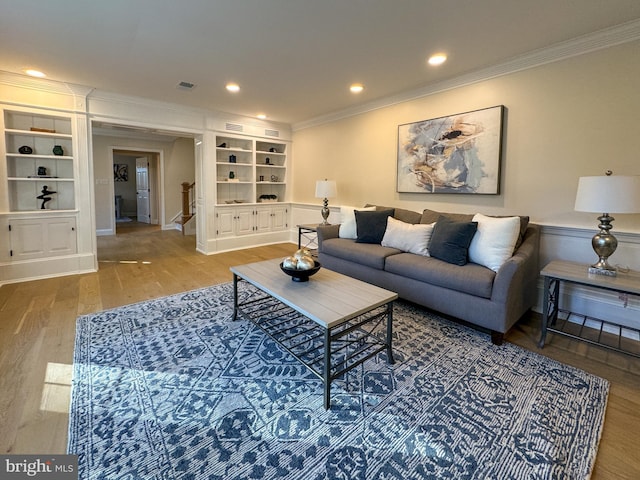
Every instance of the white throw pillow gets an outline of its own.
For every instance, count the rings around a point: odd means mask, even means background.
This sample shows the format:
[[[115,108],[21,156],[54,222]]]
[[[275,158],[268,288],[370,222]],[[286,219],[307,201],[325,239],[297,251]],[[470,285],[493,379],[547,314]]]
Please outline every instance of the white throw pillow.
[[[502,218],[490,217],[480,214],[476,214],[471,220],[478,223],[477,231],[472,240],[469,249],[469,260],[474,263],[482,265],[492,270],[497,272],[504,262],[510,258],[513,254],[518,237],[520,228],[520,217],[504,217]]]
[[[375,206],[369,207],[360,207],[342,206],[340,216],[339,238],[357,239],[357,228],[355,214],[355,210],[362,211],[373,211],[377,208]]]
[[[407,252],[425,256],[429,256],[428,246],[435,223],[429,224],[411,224],[389,217],[387,221],[387,225],[383,239],[381,243],[382,246],[391,247]]]

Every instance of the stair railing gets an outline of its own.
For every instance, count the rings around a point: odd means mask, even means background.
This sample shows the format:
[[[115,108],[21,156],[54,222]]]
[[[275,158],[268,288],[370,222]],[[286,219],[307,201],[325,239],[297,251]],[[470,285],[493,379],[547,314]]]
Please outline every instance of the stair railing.
[[[195,183],[184,182],[180,185],[182,185],[182,223],[183,225],[191,218],[195,215]]]

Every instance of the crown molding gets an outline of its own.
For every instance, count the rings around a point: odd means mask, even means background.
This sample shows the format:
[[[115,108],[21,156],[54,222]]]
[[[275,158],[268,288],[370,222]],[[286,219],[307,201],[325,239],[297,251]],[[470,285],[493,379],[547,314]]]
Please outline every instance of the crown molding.
[[[30,90],[54,96],[59,99],[65,99],[60,103],[55,101],[48,105],[33,104],[29,101],[17,101],[5,100],[4,103],[14,105],[29,105],[35,107],[56,111],[75,112],[73,113],[82,114],[86,113],[86,99],[93,89],[87,86],[56,81],[44,78],[36,78],[23,74],[11,73],[13,72],[0,71],[0,85],[5,85],[11,88],[26,90]],[[34,95],[34,99],[39,98]]]
[[[93,88],[87,86],[56,81],[43,78],[36,78],[25,75],[3,71],[0,71],[0,83],[15,87],[31,89],[54,94],[80,96],[85,97],[90,94]]]
[[[341,110],[300,122],[292,123],[292,131],[297,131],[354,116],[438,93],[544,65],[564,60],[573,57],[635,41],[640,40],[640,20],[636,20],[625,23],[544,48],[533,51],[487,68],[482,69],[440,82],[427,85],[423,87],[388,97],[356,107]]]
[[[148,123],[149,112],[154,112],[158,115],[150,115],[156,119],[159,115],[171,115],[189,119],[191,127],[188,131],[194,133],[194,128],[201,132],[208,129],[215,130],[225,130],[220,126],[227,122],[241,124],[249,130],[264,131],[268,129],[274,129],[287,134],[288,139],[290,135],[290,125],[271,121],[264,121],[240,114],[187,106],[179,104],[123,94],[96,89],[92,91],[88,99],[89,106],[88,110],[93,119],[97,119],[107,123],[140,125]],[[123,118],[123,109],[127,112],[135,112],[139,116],[135,118]],[[96,106],[96,102],[110,105],[107,112]],[[175,126],[176,130],[181,131],[185,129]],[[112,109],[116,105],[123,108]],[[143,117],[139,117],[140,112],[144,112]],[[258,136],[265,136],[261,132]]]
[[[206,110],[201,108],[194,107],[158,100],[123,94],[97,89],[90,93],[89,100],[97,100],[104,101],[108,103],[127,105],[134,107],[147,107],[178,113],[188,112],[196,115],[203,116],[215,112]]]

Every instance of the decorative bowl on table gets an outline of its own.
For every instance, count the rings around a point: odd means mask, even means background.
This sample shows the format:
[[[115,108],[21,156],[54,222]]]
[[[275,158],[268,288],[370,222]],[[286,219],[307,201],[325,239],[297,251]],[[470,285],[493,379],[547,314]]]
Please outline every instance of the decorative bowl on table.
[[[280,267],[283,272],[288,275],[292,277],[292,281],[297,282],[306,282],[310,279],[308,278],[313,275],[319,271],[321,267],[321,265],[318,261],[314,260],[314,267],[307,269],[301,269],[285,267],[283,262],[280,263]]]

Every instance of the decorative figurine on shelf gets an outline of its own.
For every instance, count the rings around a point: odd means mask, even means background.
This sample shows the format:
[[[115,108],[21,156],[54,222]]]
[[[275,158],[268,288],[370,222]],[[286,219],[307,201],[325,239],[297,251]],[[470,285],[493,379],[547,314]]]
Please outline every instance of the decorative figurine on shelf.
[[[227,148],[227,146],[226,142],[224,142],[218,145],[216,146],[219,148]]]
[[[42,201],[41,209],[45,209],[45,204],[53,199],[48,195],[56,194],[58,192],[54,191],[49,191],[47,185],[44,185],[41,192],[42,194],[36,197],[37,199],[41,199]]]
[[[229,156],[229,162],[232,163],[236,163],[237,157],[236,159],[236,155],[233,154]]]
[[[39,166],[37,170],[37,175],[40,176],[47,176],[47,172],[46,167],[42,166]]]
[[[268,157],[266,157],[265,162],[266,165],[270,165],[271,164],[270,162],[270,158]]]
[[[31,154],[33,153],[33,149],[30,147],[26,145],[22,146],[18,149],[18,150],[20,154]]]
[[[272,182],[278,182],[279,180],[278,176],[274,175],[270,175],[272,176],[270,177]]]
[[[235,174],[234,171],[230,171],[229,174],[229,179],[233,179],[235,178]]]
[[[269,152],[273,153],[277,153],[277,151],[275,147],[271,147],[269,150]]]
[[[62,156],[64,153],[63,147],[59,145],[55,145],[53,148],[53,154],[57,156]]]

